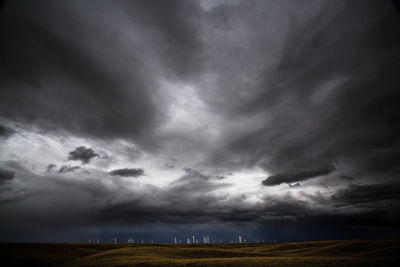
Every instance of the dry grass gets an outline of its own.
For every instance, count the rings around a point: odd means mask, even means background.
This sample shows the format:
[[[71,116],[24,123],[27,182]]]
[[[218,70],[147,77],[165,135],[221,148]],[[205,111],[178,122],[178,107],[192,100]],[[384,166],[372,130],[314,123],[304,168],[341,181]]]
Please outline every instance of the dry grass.
[[[224,244],[207,244],[185,245],[163,244],[30,244],[0,244],[0,254],[2,266],[25,265],[60,266],[393,266],[400,265],[400,241],[392,240],[352,240],[346,241],[296,242],[274,244],[270,243]]]

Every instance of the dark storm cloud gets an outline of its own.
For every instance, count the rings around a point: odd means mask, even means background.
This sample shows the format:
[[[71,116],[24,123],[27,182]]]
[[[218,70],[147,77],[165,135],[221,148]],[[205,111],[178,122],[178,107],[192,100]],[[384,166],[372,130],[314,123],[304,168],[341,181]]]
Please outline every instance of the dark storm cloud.
[[[190,197],[181,195],[182,191],[177,188],[172,190],[167,193],[154,187],[150,194],[158,198],[137,197],[133,200],[105,205],[96,215],[96,219],[104,223],[141,225],[149,223],[187,224],[211,223],[216,226],[220,223],[231,225],[253,224],[265,227],[264,231],[280,238],[292,240],[298,238],[307,240],[318,239],[378,236],[384,236],[389,237],[400,236],[400,230],[398,226],[400,215],[387,206],[378,207],[373,205],[363,210],[354,210],[351,204],[349,210],[343,210],[332,208],[330,201],[324,203],[325,208],[316,208],[309,202],[301,201],[290,195],[281,197],[267,196],[256,205],[247,205],[240,198],[231,200],[222,204],[219,198],[209,195]],[[159,196],[165,201],[159,202]]]
[[[0,168],[0,185],[5,184],[6,182],[11,180],[14,179],[15,175],[16,174],[12,171],[7,169]]]
[[[397,183],[381,184],[372,184],[360,185],[352,184],[347,188],[339,190],[336,194],[332,196],[332,200],[336,201],[338,206],[349,205],[367,205],[373,206],[373,202],[384,201],[390,205],[394,205],[395,203],[400,204],[400,185],[397,181]]]
[[[295,173],[321,165],[341,163],[349,170],[348,175],[376,175],[388,179],[399,172],[400,130],[398,122],[400,117],[400,92],[399,88],[400,80],[396,70],[400,68],[400,38],[397,34],[400,30],[400,17],[390,1],[372,1],[367,3],[362,1],[311,1],[308,9],[301,8],[299,3],[289,1],[275,5],[271,3],[264,3],[277,13],[286,12],[293,15],[279,17],[271,21],[276,27],[271,38],[267,39],[268,27],[264,33],[250,27],[246,28],[253,41],[248,48],[260,52],[259,57],[264,57],[265,63],[253,59],[252,64],[259,69],[251,74],[243,67],[243,75],[235,76],[236,70],[226,73],[217,65],[215,70],[221,79],[229,79],[230,83],[243,85],[253,92],[241,97],[237,95],[238,104],[219,103],[234,119],[253,120],[255,126],[239,135],[232,131],[227,133],[227,145],[209,160],[214,164],[219,162],[229,166],[235,165],[238,159],[249,166],[261,165],[271,173]],[[244,18],[247,11],[254,16],[252,23],[262,22],[264,17],[254,15],[259,13],[253,9],[254,6],[261,7],[263,2],[261,1],[254,5],[244,4],[240,6]],[[232,43],[232,47],[227,47],[226,54],[216,55],[220,62],[230,62],[236,47]],[[230,16],[239,16],[235,8],[224,9],[224,14],[228,21],[235,22]],[[254,44],[262,44],[273,49],[278,49],[279,53],[271,55]],[[278,34],[280,28],[287,30],[284,38],[280,38]],[[249,74],[248,82],[244,84],[242,76]]]
[[[0,137],[7,137],[11,136],[14,132],[15,131],[11,129],[2,125],[0,125]]]
[[[155,39],[162,41],[163,45],[154,47],[154,52],[163,59],[158,63],[164,67],[166,72],[169,72],[177,78],[185,80],[196,77],[202,69],[202,57],[201,53],[202,47],[202,42],[199,34],[201,29],[199,24],[202,10],[196,1],[184,1],[164,0],[160,1],[154,0],[151,1],[143,0],[133,2],[125,1],[117,1],[119,7],[129,16],[133,23],[143,24],[151,33],[155,35]]]
[[[80,169],[80,167],[78,166],[71,166],[63,165],[58,171],[58,173],[65,173],[72,172],[78,169]]]
[[[0,204],[3,205],[7,205],[15,203],[24,201],[33,197],[42,196],[47,194],[48,196],[49,192],[43,191],[38,191],[32,192],[24,190],[19,190],[21,191],[14,191],[12,196],[7,198],[1,199],[0,200]]]
[[[350,197],[351,193],[345,196],[340,192],[328,202],[322,201],[329,196],[310,195],[318,205],[316,206],[308,201],[303,201],[288,193],[281,196],[264,195],[257,204],[246,203],[244,195],[229,199],[211,193],[222,187],[229,187],[229,184],[215,184],[212,180],[202,178],[203,174],[189,168],[176,184],[162,188],[148,185],[138,190],[117,184],[118,180],[112,181],[113,185],[103,183],[102,178],[83,178],[75,179],[59,177],[40,177],[25,169],[22,176],[27,178],[26,182],[34,178],[38,183],[35,189],[22,189],[20,193],[10,192],[7,197],[0,198],[1,209],[7,205],[16,205],[22,212],[19,217],[5,209],[6,218],[15,226],[22,225],[21,218],[27,219],[34,230],[45,222],[47,227],[57,229],[86,226],[90,228],[95,227],[106,229],[111,226],[118,227],[126,225],[133,227],[147,226],[153,223],[163,223],[169,228],[173,225],[221,224],[230,226],[251,224],[255,227],[267,227],[266,234],[271,231],[281,239],[293,240],[298,238],[305,240],[320,238],[327,238],[324,234],[331,234],[330,238],[336,236],[345,237],[361,235],[366,236],[400,236],[398,226],[399,214],[393,212],[387,204],[377,207],[369,204],[367,209],[358,211],[358,198],[347,201],[347,210],[333,208]],[[33,202],[36,197],[45,198],[59,204],[46,206],[37,216],[37,211],[30,213],[30,205],[24,205],[25,201]],[[376,184],[367,189],[350,188],[350,191],[372,192],[372,187]],[[389,185],[379,192],[388,193]],[[304,236],[296,234],[298,232],[305,233]],[[289,229],[294,232],[284,233]],[[68,195],[69,202],[64,201]],[[101,171],[96,174],[101,177]]]
[[[89,163],[91,159],[96,157],[100,158],[100,155],[94,152],[93,149],[89,148],[87,148],[84,146],[79,146],[81,147],[77,147],[74,151],[69,152],[68,156],[68,160],[72,160],[81,161],[83,165]]]
[[[128,222],[140,224],[147,222],[189,223],[219,221],[217,214],[222,212],[221,216],[225,216],[233,209],[241,210],[239,200],[228,203],[223,207],[219,206],[220,199],[211,193],[221,188],[229,187],[229,184],[217,184],[210,180],[209,177],[193,169],[186,168],[183,175],[169,186],[165,188],[161,188],[154,186],[148,186],[145,191],[146,193],[137,192],[130,200],[118,201],[105,205],[99,210],[98,219],[107,222],[116,222],[121,223]]]
[[[82,180],[60,179],[55,179],[51,181],[59,187],[64,189],[71,189],[75,192],[77,198],[81,194],[87,195],[93,199],[93,200],[100,201],[101,205],[113,199],[116,195],[120,193],[118,190],[113,190],[105,185],[100,179],[94,178],[87,178]],[[86,208],[90,205],[83,205],[82,208]],[[75,205],[79,205],[77,202]],[[85,219],[90,219],[89,217]]]
[[[121,169],[116,169],[111,171],[110,173],[112,176],[116,176],[116,175],[120,176],[129,177],[137,177],[145,175],[145,171],[143,169],[139,168],[125,168]]]
[[[338,176],[340,177],[339,178],[349,181],[351,181],[355,180],[355,178],[351,176],[343,174],[342,174]]]
[[[326,167],[319,168],[317,169],[313,169],[305,171],[294,173],[277,174],[275,175],[270,176],[261,183],[265,186],[271,186],[278,185],[284,183],[288,183],[288,184],[300,181],[302,181],[321,176],[329,174],[336,170],[334,166],[328,166]]]
[[[150,131],[157,120],[158,108],[152,98],[161,75],[187,79],[197,73],[201,65],[200,51],[202,46],[197,33],[196,22],[201,8],[193,1],[98,1],[95,6],[79,1],[68,1],[56,6],[51,0],[38,3],[17,3],[10,1],[3,6],[0,24],[0,57],[2,61],[2,68],[0,74],[0,114],[7,119],[31,124],[47,130],[58,131],[62,130],[81,136],[91,136],[104,138],[135,137],[138,142],[143,131]]]

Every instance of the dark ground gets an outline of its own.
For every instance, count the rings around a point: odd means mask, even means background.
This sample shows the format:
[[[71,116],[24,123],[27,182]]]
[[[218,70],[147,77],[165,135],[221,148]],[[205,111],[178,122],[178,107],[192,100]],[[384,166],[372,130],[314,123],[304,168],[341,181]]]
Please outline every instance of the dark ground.
[[[100,244],[78,243],[0,243],[1,266],[400,266],[400,240],[348,240],[343,241],[294,242],[282,243],[211,244],[180,245],[170,244],[116,244],[104,243]]]

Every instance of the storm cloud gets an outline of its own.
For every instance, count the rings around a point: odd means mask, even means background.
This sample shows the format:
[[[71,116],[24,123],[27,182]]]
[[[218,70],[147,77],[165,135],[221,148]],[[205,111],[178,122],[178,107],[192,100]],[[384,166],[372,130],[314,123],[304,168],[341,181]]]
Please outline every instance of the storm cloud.
[[[292,173],[278,174],[270,176],[266,179],[261,182],[265,186],[271,186],[278,185],[282,183],[293,183],[325,175],[329,174],[336,170],[334,166],[328,166],[326,167],[319,168],[317,169],[313,169],[296,173]]]
[[[351,184],[348,188],[339,190],[336,194],[331,197],[338,202],[338,205],[363,205],[367,204],[371,205],[371,203],[381,201],[392,203],[400,204],[400,188],[398,183],[391,183],[387,184],[373,184],[359,185]]]
[[[7,127],[0,125],[0,137],[8,137],[14,133],[15,132],[11,129]]]
[[[6,182],[11,180],[15,178],[15,173],[13,171],[5,169],[0,168],[0,185],[6,183]]]
[[[111,171],[110,173],[112,176],[116,176],[133,177],[137,177],[145,175],[145,173],[143,169],[137,168],[125,168],[121,169],[116,169]]]
[[[68,160],[81,161],[83,165],[84,164],[88,164],[89,163],[91,159],[96,157],[100,158],[100,155],[94,152],[93,149],[89,148],[87,148],[84,146],[79,146],[81,147],[77,147],[74,151],[69,152],[68,156]]]
[[[29,234],[36,240],[54,235],[54,241],[80,241],[95,232],[99,234],[141,230],[150,232],[159,227],[164,236],[172,229],[184,229],[192,233],[198,229],[227,229],[236,235],[240,229],[257,232],[271,239],[276,233],[287,240],[370,237],[400,237],[400,225],[398,181],[400,170],[400,75],[400,13],[396,1],[311,0],[304,2],[292,0],[183,1],[167,0],[65,1],[56,4],[50,0],[18,2],[6,0],[0,11],[0,163],[0,241],[21,240]],[[45,234],[34,238],[36,232]]]
[[[70,1],[61,6],[55,5],[50,1],[44,0],[39,3],[25,3],[21,5],[11,2],[6,3],[2,10],[1,27],[1,44],[0,49],[4,67],[0,75],[1,87],[11,89],[0,91],[0,111],[6,118],[26,123],[31,123],[49,131],[62,130],[83,136],[139,138],[144,131],[151,129],[158,113],[157,104],[151,96],[157,85],[155,78],[160,78],[159,67],[168,69],[167,76],[184,78],[193,76],[201,67],[200,53],[195,52],[201,49],[201,43],[197,34],[196,19],[199,15],[200,7],[193,1],[137,1],[133,4],[126,1],[99,1],[95,10],[90,4],[77,1]],[[30,98],[29,104],[23,100]],[[108,22],[101,19],[107,17]],[[50,15],[43,16],[43,12]]]
[[[244,120],[234,128],[228,128],[224,149],[217,151],[210,161],[215,163],[219,162],[225,166],[233,166],[239,161],[250,166],[261,165],[273,173],[296,173],[303,169],[311,169],[317,166],[339,162],[346,166],[350,173],[367,175],[374,173],[388,178],[398,171],[397,157],[399,140],[397,133],[399,129],[397,119],[400,113],[395,103],[399,101],[398,76],[394,70],[398,67],[399,51],[397,47],[400,41],[396,34],[400,27],[398,13],[389,2],[382,3],[372,2],[368,3],[344,1],[335,4],[327,2],[310,2],[312,9],[302,9],[293,2],[277,5],[261,1],[254,5],[245,4],[226,10],[224,14],[235,14],[236,9],[243,8],[253,14],[254,8],[269,7],[279,14],[288,8],[294,8],[298,16],[290,18],[288,23],[283,17],[274,20],[275,29],[264,28],[262,35],[247,28],[249,37],[254,38],[249,46],[254,50],[260,49],[259,54],[264,56],[260,63],[243,52],[243,56],[254,67],[259,66],[258,72],[250,73],[244,69],[241,76],[234,76],[236,69],[218,72],[223,83],[229,78],[230,83],[241,85],[237,89],[236,104],[229,101],[221,103],[223,108],[238,120]],[[219,62],[228,62],[235,66],[232,61],[235,50],[232,49],[216,58]],[[277,52],[281,57],[261,52],[266,51],[255,44],[261,44]],[[277,38],[276,29],[287,29],[286,38]],[[228,100],[223,95],[215,94],[213,99]],[[252,92],[239,97],[243,88]],[[247,12],[242,12],[237,15],[246,19]],[[247,20],[255,24],[263,20]],[[236,93],[234,85],[229,93]],[[244,132],[241,127],[252,129]],[[268,39],[269,34],[273,34],[274,38]],[[271,64],[265,64],[268,59]],[[241,78],[248,75],[247,79]]]

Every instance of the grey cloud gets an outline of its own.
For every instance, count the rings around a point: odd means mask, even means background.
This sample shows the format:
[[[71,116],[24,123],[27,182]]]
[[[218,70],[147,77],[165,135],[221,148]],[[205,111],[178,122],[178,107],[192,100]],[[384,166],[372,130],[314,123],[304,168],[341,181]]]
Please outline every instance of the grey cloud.
[[[0,125],[0,137],[7,137],[11,136],[14,132],[14,130],[10,128],[6,127],[2,125]]]
[[[37,25],[33,22],[17,21],[12,32],[4,33],[6,42],[2,42],[2,50],[8,52],[10,56],[6,56],[7,72],[2,72],[2,83],[5,88],[15,88],[7,92],[2,92],[2,100],[7,101],[2,104],[2,112],[10,119],[31,123],[50,130],[60,128],[81,135],[94,135],[104,137],[115,135],[135,135],[149,123],[152,110],[149,98],[143,91],[133,90],[126,94],[127,87],[125,83],[129,80],[137,86],[133,88],[143,88],[141,80],[133,75],[129,78],[124,78],[122,73],[117,73],[101,64],[99,59],[89,49],[85,51],[77,44],[70,40],[66,40]],[[53,72],[54,78],[58,80],[57,86],[58,90],[64,90],[65,93],[61,100],[58,96],[58,92],[42,74],[47,71]],[[25,58],[26,67],[19,67],[22,62],[16,55],[20,50],[31,55]],[[57,108],[42,102],[40,95],[58,103]],[[142,99],[135,105],[128,105],[127,99]],[[26,106],[22,99],[28,95],[31,100],[30,105]],[[24,31],[32,32],[34,35],[24,35]],[[73,103],[74,108],[70,109],[67,103]],[[109,88],[115,88],[114,93],[110,94]],[[140,123],[140,127],[127,121]],[[37,59],[33,54],[43,55]],[[9,58],[16,61],[7,63]],[[64,112],[68,112],[68,116],[63,116]],[[140,110],[141,116],[135,115]],[[127,118],[127,113],[134,114]],[[70,87],[66,92],[64,87]],[[132,60],[133,64],[139,64]],[[66,72],[70,75],[62,75]]]
[[[185,174],[175,181],[171,183],[172,188],[170,188],[169,193],[171,199],[179,199],[181,202],[181,198],[186,199],[197,196],[204,196],[204,194],[212,192],[221,188],[226,187],[230,185],[229,183],[221,184],[217,184],[212,181],[212,176],[206,175],[198,171],[191,168],[184,168]]]
[[[175,159],[171,159],[167,161],[164,164],[164,168],[167,169],[173,169],[178,165],[178,161]]]
[[[11,180],[15,178],[15,172],[12,171],[7,169],[0,168],[0,185],[5,184],[6,182]]]
[[[80,194],[87,195],[97,201],[102,205],[115,198],[115,195],[119,194],[118,190],[114,190],[106,186],[100,179],[94,178],[87,178],[79,180],[63,179],[55,179],[51,181],[59,187],[54,188],[60,191],[65,194],[65,189],[73,189],[77,196],[80,196]],[[82,208],[87,208],[92,205],[83,205]]]
[[[49,164],[48,166],[47,164],[46,172],[50,172],[58,165],[53,164]]]
[[[354,191],[373,193],[372,187],[348,187],[349,193],[344,194],[340,191],[328,202],[329,196],[324,196],[320,193],[306,196],[313,202],[298,199],[289,193],[280,196],[266,195],[256,204],[246,203],[246,198],[242,196],[228,199],[211,193],[219,188],[229,186],[229,184],[216,184],[210,179],[203,179],[205,175],[192,169],[187,169],[178,182],[163,188],[148,185],[139,190],[126,188],[121,184],[116,184],[117,180],[112,181],[112,185],[103,183],[101,178],[90,178],[66,179],[61,176],[53,177],[48,176],[44,177],[37,176],[26,170],[24,176],[32,176],[40,183],[35,186],[41,190],[30,190],[13,195],[9,192],[9,197],[0,199],[2,205],[18,205],[19,209],[25,211],[19,218],[29,219],[31,228],[42,224],[45,215],[38,216],[33,213],[28,212],[30,206],[23,203],[29,198],[30,202],[35,201],[36,196],[44,197],[53,203],[58,203],[57,209],[66,203],[65,199],[69,197],[68,206],[63,209],[64,214],[53,215],[58,214],[53,205],[47,206],[41,212],[45,214],[52,214],[45,225],[59,229],[65,226],[72,227],[79,225],[104,229],[112,225],[116,227],[128,224],[132,227],[147,225],[153,223],[171,225],[223,224],[232,225],[254,224],[254,227],[267,226],[272,229],[278,225],[285,225],[291,229],[297,229],[303,231],[311,226],[318,234],[327,231],[342,232],[352,229],[353,233],[373,233],[381,223],[390,228],[388,232],[377,232],[381,234],[396,233],[398,228],[399,214],[393,213],[387,204],[378,208],[371,204],[367,210],[357,211],[358,200],[371,198],[363,196],[351,199]],[[397,187],[387,185],[378,190],[379,194],[388,196],[388,199],[396,199],[397,195],[388,189]],[[346,200],[348,208],[344,210],[332,208]],[[6,218],[21,223],[14,213]],[[96,175],[100,177],[108,174],[98,171]],[[74,220],[67,219],[72,216]],[[283,232],[279,236],[283,238]],[[316,229],[317,225],[321,230]]]
[[[282,197],[270,196],[265,196],[262,203],[255,205],[246,205],[240,197],[224,203],[218,198],[212,195],[197,195],[189,197],[178,187],[166,191],[155,188],[148,190],[152,198],[142,195],[128,201],[110,203],[102,207],[99,211],[97,219],[106,222],[111,222],[115,224],[123,224],[127,222],[139,225],[146,223],[164,223],[171,224],[226,223],[230,224],[253,223],[261,225],[284,225],[298,229],[303,228],[316,227],[317,232],[323,229],[327,231],[349,231],[345,236],[349,235],[353,231],[365,234],[380,230],[376,227],[382,224],[392,227],[392,230],[386,231],[385,235],[392,234],[400,229],[396,225],[400,218],[399,214],[390,212],[390,208],[386,206],[377,208],[373,206],[369,209],[358,211],[352,207],[347,210],[338,210],[331,207],[332,203],[320,194],[309,196],[313,201],[321,206],[317,207],[311,202],[301,201],[289,194]],[[367,223],[364,219],[369,219]]]
[[[175,166],[174,164],[169,162],[165,162],[164,167],[164,168],[168,169],[172,169],[176,167]]]
[[[184,181],[196,179],[194,180],[206,180],[210,179],[210,176],[205,175],[202,173],[194,169],[190,168],[184,168],[183,170],[185,171],[185,175],[184,175],[178,180],[180,181]]]
[[[184,168],[185,173],[178,179],[167,187],[161,188],[154,186],[149,186],[142,192],[137,192],[130,200],[118,201],[108,204],[100,208],[99,213],[99,219],[118,223],[126,221],[133,223],[140,224],[146,222],[179,223],[187,223],[220,221],[224,221],[224,216],[228,216],[231,211],[236,209],[238,218],[240,216],[238,211],[246,208],[241,207],[243,199],[234,200],[224,205],[220,205],[221,198],[213,195],[212,193],[220,188],[230,187],[230,184],[216,184],[205,175],[191,168]]]
[[[400,39],[397,33],[400,29],[400,20],[398,14],[389,1],[372,2],[344,1],[310,1],[305,9],[294,1],[281,3],[256,1],[220,10],[231,24],[244,20],[243,29],[233,28],[230,33],[240,35],[245,33],[254,41],[247,45],[248,50],[240,50],[234,43],[215,59],[224,64],[213,66],[212,70],[218,74],[223,90],[204,96],[217,109],[226,113],[239,122],[237,128],[226,127],[223,147],[210,156],[209,163],[230,167],[253,166],[262,166],[268,171],[274,173],[297,172],[317,166],[338,162],[350,168],[348,175],[383,176],[388,179],[399,172],[399,126],[397,122],[400,112],[397,103],[400,98],[398,87],[400,80],[395,71],[384,71],[398,69],[400,54],[398,48]],[[263,27],[264,33],[250,25],[264,22],[264,14],[269,15],[270,21],[276,28]],[[236,69],[222,69],[228,61],[233,68],[240,67],[241,72]],[[237,52],[245,58],[237,63],[235,59]],[[259,53],[246,57],[245,51],[258,51]],[[224,95],[227,91],[234,95],[232,100]],[[285,37],[277,34],[281,29],[285,32]],[[246,87],[248,94],[241,94]],[[247,121],[254,121],[248,128]],[[254,19],[246,18],[247,13]],[[250,67],[258,68],[252,72]],[[224,86],[226,79],[230,84]],[[273,38],[267,38],[272,32]]]
[[[348,187],[340,190],[333,195],[332,198],[333,201],[337,202],[336,206],[360,205],[366,205],[370,207],[374,207],[374,202],[383,201],[390,204],[388,205],[395,205],[395,203],[400,204],[400,190],[399,183],[397,182],[395,183],[366,184],[362,185],[358,184],[352,184]]]
[[[84,146],[79,146],[81,147],[77,147],[74,151],[69,152],[68,156],[68,160],[72,160],[81,161],[83,165],[84,164],[88,164],[89,163],[91,159],[96,157],[100,158],[100,155],[94,152],[93,149],[89,148],[87,148]]]
[[[0,164],[6,168],[6,169],[10,169],[15,171],[19,171],[28,172],[29,170],[24,166],[23,162],[21,162],[17,160],[10,160],[6,161],[1,161]]]
[[[265,186],[271,186],[278,185],[284,183],[292,183],[300,181],[302,181],[321,176],[330,174],[331,173],[336,170],[334,166],[329,166],[325,167],[314,169],[299,172],[295,173],[290,173],[278,174],[270,176],[266,179],[261,182]]]
[[[79,1],[68,1],[56,6],[51,0],[38,3],[22,3],[7,2],[2,10],[0,51],[3,62],[3,67],[0,73],[0,84],[3,89],[0,93],[0,113],[7,119],[34,125],[49,131],[67,132],[84,137],[121,138],[135,139],[138,143],[151,132],[160,115],[158,105],[153,98],[160,76],[173,78],[188,79],[196,76],[201,67],[201,41],[198,36],[197,20],[202,10],[195,1],[98,1],[94,9],[92,4]],[[107,17],[107,23],[99,18]],[[146,144],[156,144],[155,140]]]
[[[356,179],[352,176],[347,175],[343,174],[342,174],[338,176],[340,177],[339,178],[346,180],[351,182],[352,181]]]
[[[302,185],[298,182],[291,184],[290,183],[288,184],[290,188],[291,187],[299,187]]]
[[[149,1],[141,0],[133,3],[122,1],[118,3],[127,15],[132,18],[132,22],[142,24],[147,28],[152,28],[155,39],[162,41],[165,45],[153,47],[154,52],[162,58],[159,64],[163,66],[167,75],[172,75],[176,78],[186,80],[195,78],[202,69],[203,65],[202,50],[203,43],[200,37],[201,25],[199,25],[202,14],[202,10],[196,1],[176,1],[172,0],[156,1]],[[132,13],[136,14],[136,18],[132,17]]]
[[[40,191],[29,192],[21,191],[13,192],[13,194],[11,197],[0,199],[0,204],[3,205],[7,205],[12,204],[17,202],[21,202],[30,198],[38,196],[48,195],[51,194],[47,191],[42,191],[38,190]]]
[[[137,177],[145,175],[145,171],[143,169],[139,168],[124,168],[122,169],[116,169],[111,171],[110,174],[113,176],[133,177]]]
[[[80,169],[80,167],[78,166],[71,166],[63,165],[58,171],[58,173],[65,173],[72,172],[78,169]]]

